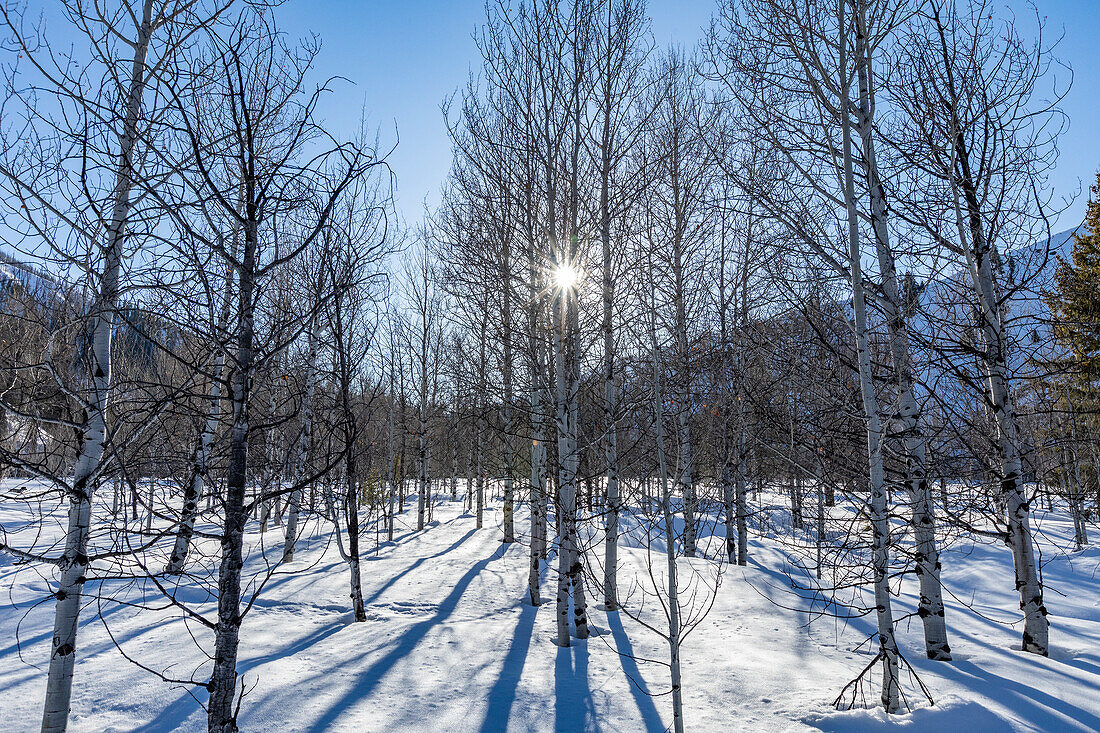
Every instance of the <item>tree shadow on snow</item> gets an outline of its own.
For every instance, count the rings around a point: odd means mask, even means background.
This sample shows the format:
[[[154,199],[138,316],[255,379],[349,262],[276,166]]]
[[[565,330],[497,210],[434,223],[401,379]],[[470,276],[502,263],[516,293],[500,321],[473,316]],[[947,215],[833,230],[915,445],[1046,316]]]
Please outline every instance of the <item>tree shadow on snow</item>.
[[[460,578],[451,592],[440,604],[432,616],[408,628],[390,650],[361,674],[358,681],[338,699],[334,701],[327,711],[307,729],[313,733],[335,729],[334,724],[338,717],[354,703],[370,695],[390,669],[403,658],[410,654],[430,631],[448,618],[455,610],[464,592],[474,578],[492,562],[503,557],[504,549],[502,544],[491,556],[480,561],[473,566]]]
[[[969,688],[979,695],[998,701],[1016,717],[1039,730],[1072,730],[1069,721],[1076,723],[1081,730],[1100,731],[1100,718],[1085,708],[1087,701],[1082,700],[1077,704],[1055,684],[1055,695],[1038,688],[1035,684],[994,673],[977,663],[962,658],[936,667],[936,671],[956,686]],[[1040,667],[1035,673],[1045,672],[1065,677],[1071,685],[1087,690],[1090,680],[1086,677],[1091,672],[1076,665],[1056,660],[1036,658],[1024,660]],[[956,632],[956,639],[967,639],[957,647],[965,649],[967,645],[981,645],[995,651],[1005,651],[969,634]],[[1083,671],[1086,676],[1074,675],[1073,671]],[[1020,655],[1024,652],[1013,652]]]
[[[488,695],[486,716],[480,728],[481,733],[493,733],[506,730],[516,698],[532,637],[537,608],[524,602],[509,649],[505,657],[498,677]]]
[[[599,731],[588,676],[588,653],[587,642],[579,642],[566,648],[556,647],[555,674],[555,731]]]
[[[630,641],[623,626],[618,612],[608,612],[607,619],[624,672],[630,681],[630,689],[648,733],[663,733],[666,729],[662,722],[650,692],[642,676]]]
[[[364,605],[367,606],[375,601],[397,582],[427,561],[442,557],[454,550],[475,534],[478,530],[472,529],[465,534],[452,544],[446,548],[432,555],[419,558],[402,571],[393,575],[381,586],[377,589],[368,597],[364,597]]]
[[[290,645],[264,655],[253,658],[240,660],[238,664],[238,686],[244,685],[251,688],[251,681],[245,677],[248,672],[262,665],[275,660],[292,656],[309,648],[349,626],[350,613],[345,613]],[[178,730],[198,708],[205,706],[209,694],[200,684],[188,689],[174,701],[161,710],[151,722],[155,730]]]

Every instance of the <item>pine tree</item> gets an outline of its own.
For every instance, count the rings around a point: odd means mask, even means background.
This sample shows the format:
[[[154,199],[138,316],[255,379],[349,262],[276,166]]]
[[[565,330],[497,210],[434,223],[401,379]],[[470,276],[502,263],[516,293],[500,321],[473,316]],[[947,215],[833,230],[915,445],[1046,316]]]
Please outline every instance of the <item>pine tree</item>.
[[[1070,364],[1076,388],[1094,393],[1100,373],[1100,173],[1096,184],[1091,188],[1092,196],[1089,202],[1082,233],[1075,234],[1070,263],[1059,257],[1059,264],[1054,277],[1054,291],[1046,297],[1052,313],[1055,338],[1071,351]]]
[[[1054,480],[1064,488],[1074,522],[1076,541],[1079,548],[1087,544],[1085,521],[1089,513],[1084,504],[1085,495],[1094,494],[1100,507],[1100,486],[1097,481],[1100,465],[1094,438],[1100,433],[1100,174],[1097,175],[1081,232],[1074,235],[1070,263],[1060,257],[1054,277],[1054,290],[1045,296],[1051,313],[1054,337],[1064,350],[1057,362],[1064,375],[1057,386],[1054,409],[1065,418],[1057,422],[1053,437],[1062,457],[1061,466],[1054,471]]]

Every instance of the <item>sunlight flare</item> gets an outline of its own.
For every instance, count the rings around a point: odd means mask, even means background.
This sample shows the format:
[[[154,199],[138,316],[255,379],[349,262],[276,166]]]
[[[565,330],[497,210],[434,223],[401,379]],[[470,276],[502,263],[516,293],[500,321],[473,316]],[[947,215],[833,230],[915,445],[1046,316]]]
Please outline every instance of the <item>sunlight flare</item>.
[[[581,279],[581,273],[579,269],[569,264],[561,264],[554,269],[552,276],[553,282],[556,287],[563,290],[570,290],[576,288]]]

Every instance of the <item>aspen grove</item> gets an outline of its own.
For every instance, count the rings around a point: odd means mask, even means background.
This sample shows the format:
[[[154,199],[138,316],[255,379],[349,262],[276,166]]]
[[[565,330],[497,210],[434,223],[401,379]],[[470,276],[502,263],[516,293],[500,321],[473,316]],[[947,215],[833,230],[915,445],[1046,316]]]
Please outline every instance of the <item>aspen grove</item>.
[[[1072,20],[1092,9],[1053,0],[712,0],[693,35],[666,42],[670,0],[488,0],[473,12],[425,0],[403,9],[335,0],[314,6],[320,26],[340,16],[336,62],[298,0],[57,0],[1,4],[0,207],[0,731],[341,730],[395,731],[1060,730],[1100,730],[1100,405],[1100,176],[1086,193],[1063,189],[1071,101],[1073,27],[1053,27],[1044,4]],[[383,78],[355,64],[383,35],[415,33],[409,12],[436,30],[461,16],[469,59],[412,43]],[[397,79],[406,98],[431,97],[438,140],[373,96]],[[429,196],[410,205],[402,175],[428,158],[440,173]],[[405,68],[447,79],[442,102],[425,80]],[[1096,126],[1096,97],[1073,120]]]

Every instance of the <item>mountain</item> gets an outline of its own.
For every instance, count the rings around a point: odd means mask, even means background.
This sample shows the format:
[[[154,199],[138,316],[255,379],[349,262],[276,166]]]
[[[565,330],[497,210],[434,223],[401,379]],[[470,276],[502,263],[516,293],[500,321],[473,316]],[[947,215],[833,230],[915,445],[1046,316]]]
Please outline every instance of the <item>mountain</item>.
[[[65,285],[56,278],[0,250],[0,296],[12,294],[26,294],[42,304],[52,303],[64,298]]]

